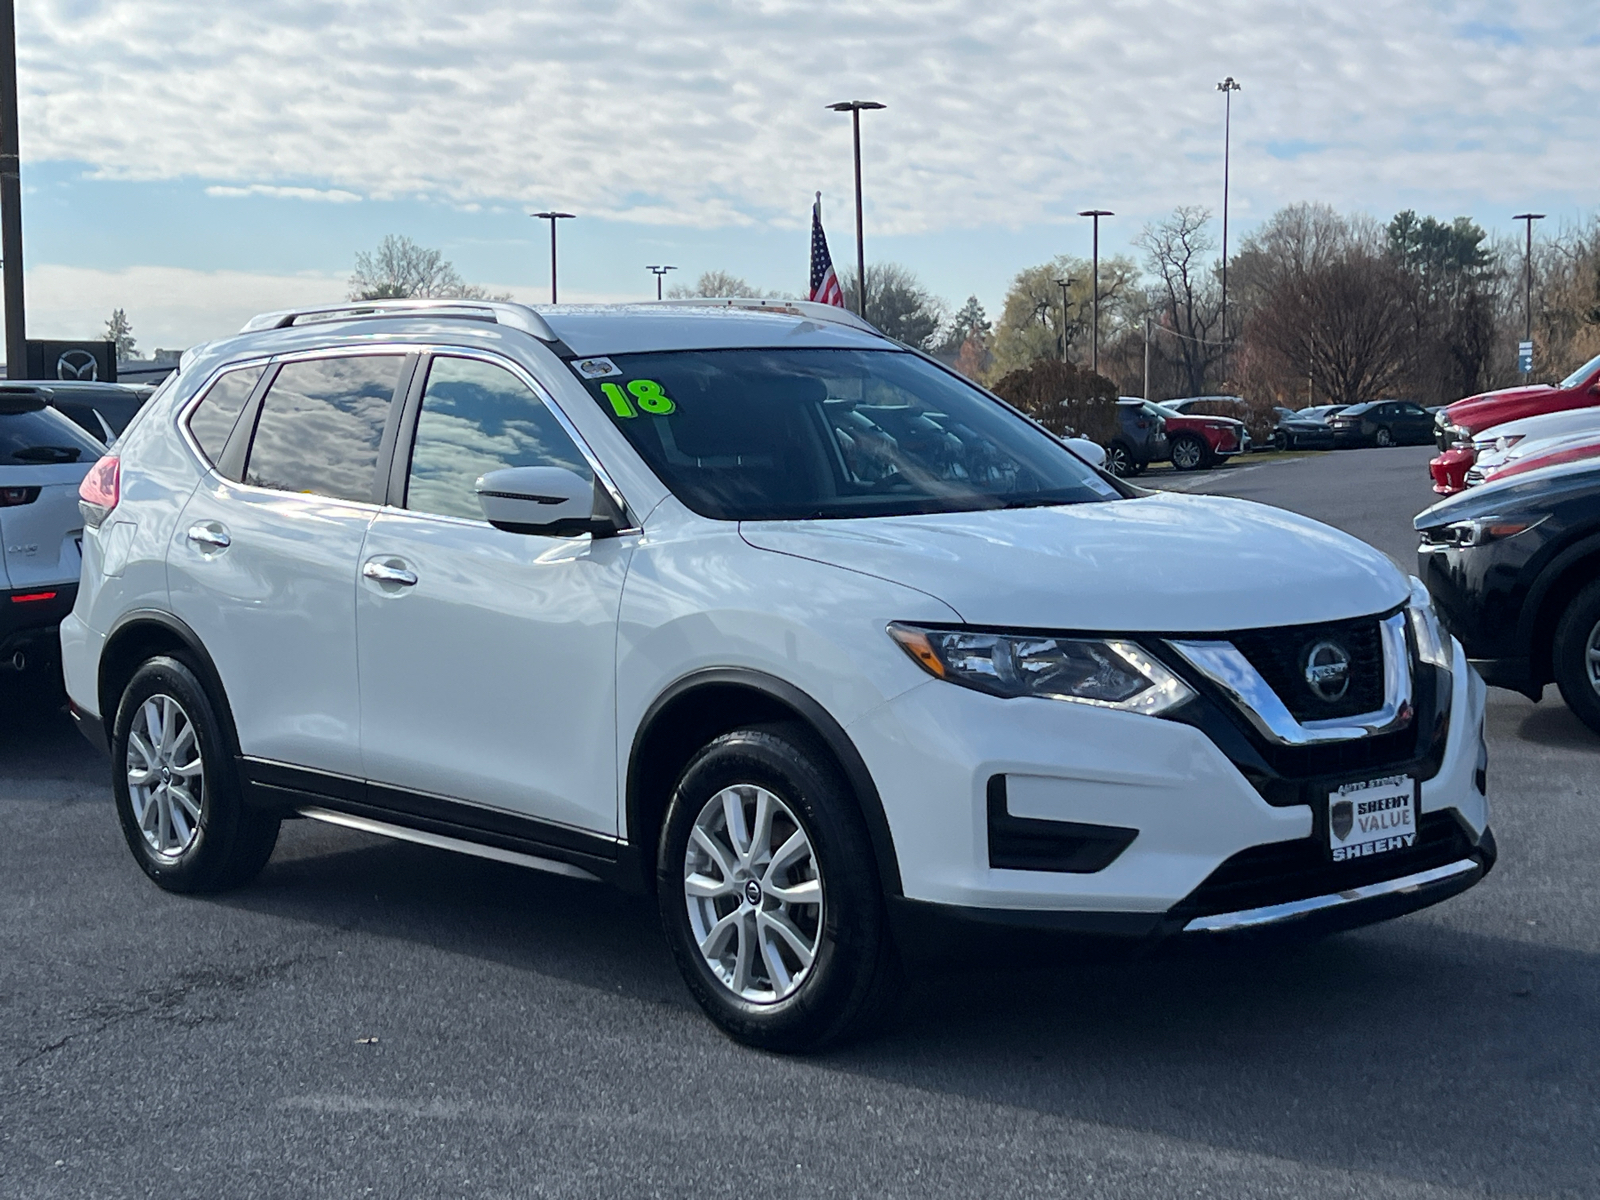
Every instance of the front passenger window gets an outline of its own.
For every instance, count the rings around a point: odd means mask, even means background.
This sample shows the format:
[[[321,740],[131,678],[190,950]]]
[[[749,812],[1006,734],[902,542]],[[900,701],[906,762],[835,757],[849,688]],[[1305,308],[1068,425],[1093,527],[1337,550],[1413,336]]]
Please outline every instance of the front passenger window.
[[[560,466],[592,481],[592,471],[576,445],[543,400],[509,370],[480,360],[441,356],[432,360],[417,422],[405,507],[413,511],[478,520],[484,519],[475,488],[478,477],[502,468],[532,466]]]

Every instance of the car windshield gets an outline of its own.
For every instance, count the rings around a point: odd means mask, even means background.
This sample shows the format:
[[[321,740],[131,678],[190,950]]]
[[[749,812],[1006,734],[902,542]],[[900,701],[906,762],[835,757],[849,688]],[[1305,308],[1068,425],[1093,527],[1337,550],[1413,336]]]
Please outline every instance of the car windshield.
[[[1563,380],[1558,386],[1567,389],[1574,388],[1578,386],[1593,373],[1600,369],[1600,355],[1597,355],[1582,366],[1576,371]]]
[[[590,393],[665,484],[695,513],[722,520],[773,520],[886,516],[1057,505],[1118,499],[1121,493],[1050,435],[959,378],[907,352],[809,349],[744,349],[632,354],[583,361],[586,373],[599,364],[611,373],[582,379]]]
[[[46,465],[93,461],[103,453],[104,447],[62,414],[52,409],[25,404],[10,405],[0,401],[0,465]]]

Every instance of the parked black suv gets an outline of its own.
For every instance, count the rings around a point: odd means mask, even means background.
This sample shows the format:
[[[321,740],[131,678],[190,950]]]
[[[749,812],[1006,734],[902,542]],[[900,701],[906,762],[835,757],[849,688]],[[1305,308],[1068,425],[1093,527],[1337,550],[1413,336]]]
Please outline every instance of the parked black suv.
[[[1571,711],[1600,733],[1600,464],[1588,460],[1465,491],[1424,511],[1413,522],[1420,532],[1419,569],[1441,617],[1487,682],[1539,699],[1546,684],[1555,681]]]
[[[35,398],[58,410],[96,438],[108,443],[120,435],[133,416],[152,394],[155,388],[144,384],[133,385],[113,383],[40,381],[35,383],[19,380],[0,384],[0,394]]]
[[[1114,475],[1127,476],[1140,474],[1152,461],[1164,461],[1170,453],[1165,431],[1165,419],[1156,405],[1137,397],[1119,397],[1117,403],[1117,429],[1106,447],[1105,469]]]

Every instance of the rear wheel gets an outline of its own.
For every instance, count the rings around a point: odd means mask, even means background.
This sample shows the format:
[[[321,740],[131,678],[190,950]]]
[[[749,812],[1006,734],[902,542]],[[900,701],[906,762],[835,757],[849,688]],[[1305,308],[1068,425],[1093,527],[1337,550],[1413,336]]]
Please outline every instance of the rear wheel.
[[[177,657],[161,656],[146,661],[129,681],[118,706],[112,734],[113,794],[126,842],[142,869],[158,886],[173,892],[209,892],[238,886],[255,877],[271,855],[279,832],[280,819],[245,808],[236,768],[221,731],[216,708],[194,671]]]
[[[1131,452],[1126,444],[1120,441],[1114,441],[1107,447],[1105,469],[1111,474],[1118,477],[1125,477],[1136,473]]]
[[[1192,436],[1182,436],[1172,440],[1170,451],[1171,462],[1177,471],[1192,471],[1200,469],[1207,465],[1208,457],[1208,449],[1200,439]]]
[[[1553,647],[1553,672],[1560,691],[1570,710],[1594,731],[1600,734],[1600,580],[1585,587],[1569,605],[1557,626]]]
[[[657,894],[664,929],[685,981],[707,1015],[731,1037],[756,1047],[787,1052],[810,1051],[866,1030],[879,1019],[898,994],[899,973],[867,830],[854,798],[824,750],[800,726],[772,725],[736,731],[716,738],[691,761],[678,782],[664,823],[657,861]]]
[[[1377,447],[1384,448],[1390,447],[1395,444],[1393,435],[1389,428],[1380,426],[1375,435],[1375,443]]]

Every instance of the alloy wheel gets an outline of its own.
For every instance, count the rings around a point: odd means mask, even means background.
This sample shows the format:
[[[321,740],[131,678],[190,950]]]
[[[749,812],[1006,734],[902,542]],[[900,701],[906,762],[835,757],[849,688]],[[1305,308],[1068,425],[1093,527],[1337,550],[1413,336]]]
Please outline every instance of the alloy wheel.
[[[1597,622],[1591,630],[1585,644],[1585,674],[1590,686],[1596,693],[1600,695],[1600,622]]]
[[[1375,437],[1376,445],[1380,447],[1388,447],[1393,445],[1393,437],[1390,431],[1386,428],[1380,427],[1377,432]]]
[[[683,887],[692,933],[707,966],[723,986],[745,1001],[760,1004],[777,1003],[797,991],[813,967],[822,928],[824,895],[816,856],[807,833],[788,806],[777,795],[757,785],[735,784],[710,797],[694,821],[685,855]]]
[[[1201,460],[1202,452],[1198,443],[1186,438],[1173,445],[1171,453],[1174,467],[1180,470],[1188,470],[1196,468]]]
[[[1127,450],[1119,445],[1114,445],[1107,451],[1106,468],[1113,476],[1124,477],[1130,473],[1130,460]]]
[[[134,715],[127,741],[125,767],[133,816],[148,848],[161,858],[176,859],[192,845],[199,831],[203,804],[204,767],[195,726],[180,702],[169,695],[158,693],[145,698]]]

